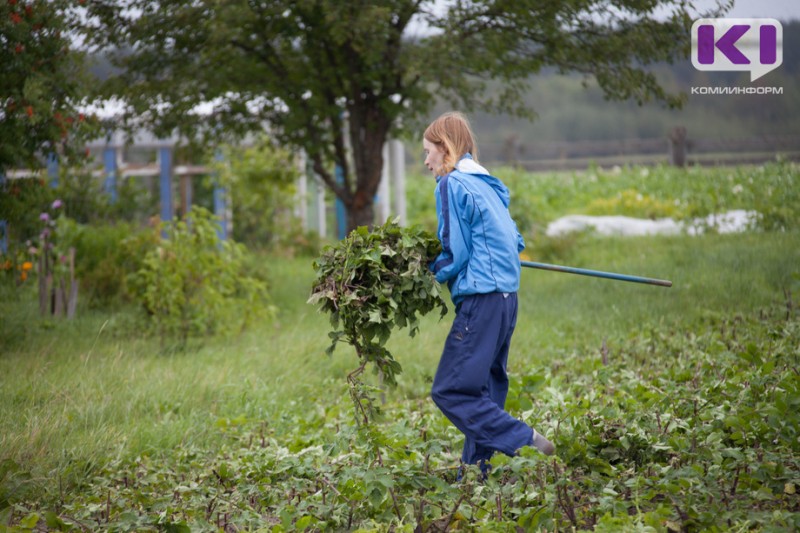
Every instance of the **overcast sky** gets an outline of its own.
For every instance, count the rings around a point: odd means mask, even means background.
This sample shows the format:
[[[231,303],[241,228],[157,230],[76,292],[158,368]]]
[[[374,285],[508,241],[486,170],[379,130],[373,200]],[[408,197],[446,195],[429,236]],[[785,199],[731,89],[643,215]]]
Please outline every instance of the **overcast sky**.
[[[728,14],[727,17],[746,18],[774,18],[785,21],[792,20],[800,20],[800,0],[735,0],[733,8]],[[713,5],[713,1],[701,0],[697,5]]]
[[[800,20],[800,0],[734,0],[734,5],[727,15],[730,18],[773,18],[783,21]],[[413,20],[408,29],[411,34],[423,35],[429,33],[427,26]],[[710,9],[717,5],[716,0],[694,0],[695,6],[701,11]],[[450,0],[437,0],[435,10],[441,13]]]

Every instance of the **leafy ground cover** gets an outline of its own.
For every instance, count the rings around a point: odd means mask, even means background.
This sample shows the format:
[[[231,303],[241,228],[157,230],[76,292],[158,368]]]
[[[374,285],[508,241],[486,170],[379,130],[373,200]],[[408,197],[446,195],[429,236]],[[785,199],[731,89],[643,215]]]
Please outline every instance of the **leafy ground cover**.
[[[669,166],[646,167],[640,166],[605,169],[595,167],[579,172],[528,173],[508,168],[496,169],[497,175],[509,186],[512,196],[510,209],[524,235],[541,237],[548,223],[565,214],[620,215],[653,219],[669,217],[679,220],[690,220],[737,209],[753,210],[759,212],[758,228],[769,230],[784,230],[797,227],[800,222],[800,190],[797,186],[800,173],[797,163],[777,161],[757,167],[692,167],[681,169]],[[433,182],[430,176],[413,175],[410,179],[413,185],[408,187],[410,217],[435,228],[435,212],[431,205]]]
[[[508,405],[514,415],[536,423],[559,447],[554,459],[526,451],[518,458],[496,457],[491,477],[483,484],[472,471],[462,483],[453,483],[462,439],[427,397],[450,318],[422,317],[417,336],[395,335],[386,344],[404,368],[396,388],[386,389],[380,420],[365,426],[356,425],[346,380],[354,356],[342,349],[327,357],[329,319],[306,303],[314,276],[311,258],[262,258],[277,316],[235,337],[191,342],[185,352],[161,352],[159,340],[129,333],[126,310],[113,314],[86,311],[74,323],[39,321],[33,299],[23,291],[2,289],[0,377],[0,525],[17,530],[355,530],[400,531],[477,530],[496,531],[593,529],[599,531],[792,531],[800,527],[800,324],[797,311],[800,234],[794,229],[722,235],[603,239],[581,234],[564,247],[573,265],[672,279],[671,290],[529,270],[523,273],[520,316],[509,368],[513,380]]]

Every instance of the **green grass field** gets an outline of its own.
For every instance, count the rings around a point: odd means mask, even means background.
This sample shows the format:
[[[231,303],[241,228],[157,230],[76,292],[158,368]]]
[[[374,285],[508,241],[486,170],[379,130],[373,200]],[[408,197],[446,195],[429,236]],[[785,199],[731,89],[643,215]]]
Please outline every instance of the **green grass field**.
[[[509,409],[555,439],[559,457],[549,462],[533,454],[497,459],[495,474],[483,485],[470,476],[460,486],[449,483],[460,453],[460,436],[429,401],[428,391],[451,320],[425,317],[416,338],[396,331],[389,348],[404,368],[396,389],[385,390],[384,419],[367,429],[355,427],[345,377],[359,362],[344,344],[327,358],[329,321],[306,302],[314,275],[310,257],[262,257],[277,316],[235,337],[195,339],[185,351],[165,351],[157,340],[130,330],[132,308],[113,314],[87,310],[74,322],[38,320],[34,292],[6,291],[2,304],[0,385],[0,522],[17,528],[147,530],[402,530],[481,529],[486,531],[588,529],[612,531],[787,530],[800,526],[800,322],[796,308],[800,295],[800,232],[756,231],[735,235],[605,238],[583,235],[570,242],[567,257],[572,265],[673,280],[671,289],[532,270],[523,271],[519,318],[509,365],[512,381]]]

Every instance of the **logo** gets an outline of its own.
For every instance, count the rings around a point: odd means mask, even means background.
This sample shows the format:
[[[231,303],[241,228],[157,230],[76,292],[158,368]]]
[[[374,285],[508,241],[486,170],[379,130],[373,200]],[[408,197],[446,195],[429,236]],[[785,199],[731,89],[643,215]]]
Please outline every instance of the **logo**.
[[[692,46],[692,63],[695,68],[702,71],[749,71],[752,82],[780,66],[783,60],[783,28],[779,21],[769,18],[753,18],[731,19],[700,19],[694,22],[691,32]]]

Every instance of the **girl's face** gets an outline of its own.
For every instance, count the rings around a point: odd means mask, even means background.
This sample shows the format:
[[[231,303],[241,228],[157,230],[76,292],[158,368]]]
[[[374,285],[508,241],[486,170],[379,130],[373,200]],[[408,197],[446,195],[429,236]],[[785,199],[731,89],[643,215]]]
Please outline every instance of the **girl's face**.
[[[423,147],[425,155],[425,159],[424,163],[428,170],[432,172],[434,176],[438,175],[437,171],[443,166],[445,154],[443,147],[431,142],[426,139],[423,139]]]

